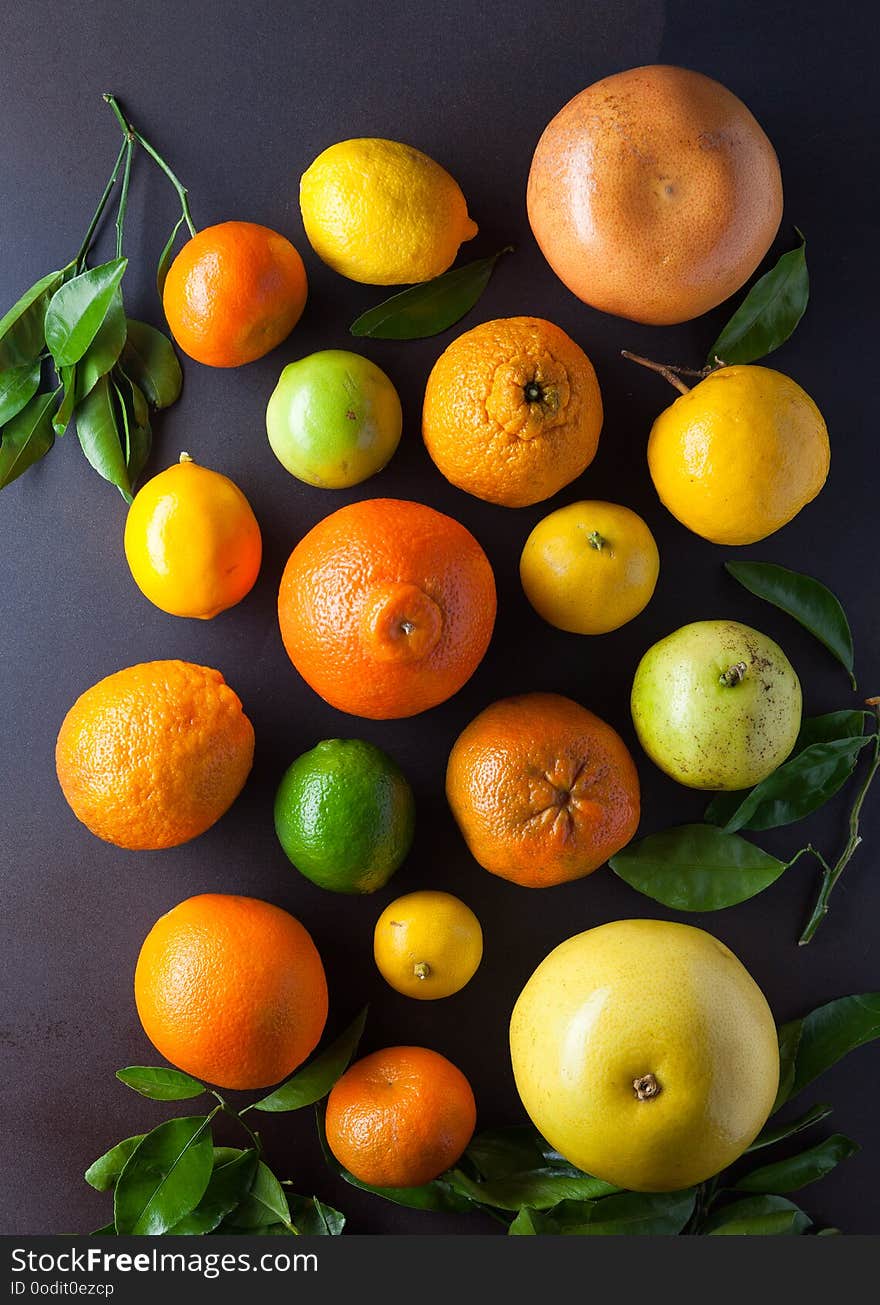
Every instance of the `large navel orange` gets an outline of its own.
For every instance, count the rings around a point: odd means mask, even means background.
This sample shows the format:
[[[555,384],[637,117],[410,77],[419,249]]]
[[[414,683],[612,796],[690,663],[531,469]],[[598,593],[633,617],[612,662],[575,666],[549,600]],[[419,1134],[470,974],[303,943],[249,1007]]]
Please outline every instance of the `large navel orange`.
[[[135,971],[135,996],[138,1013],[148,1038],[164,1057],[183,1071],[223,1088],[262,1089],[289,1075],[311,1054],[321,1037],[328,1012],[327,984],[322,961],[308,930],[288,912],[260,899],[222,894],[204,894],[184,900],[156,921],[143,943]]]
[[[496,593],[492,567],[478,542],[461,523],[420,503],[393,499],[376,499],[350,504],[320,521],[293,550],[282,577],[278,602],[279,622],[285,647],[297,671],[318,694],[339,710],[374,719],[408,717],[441,703],[458,691],[474,672],[489,645],[496,612]]]
[[[478,715],[462,732],[450,753],[445,786],[451,810],[474,858],[489,872],[526,887],[548,887],[591,874],[634,836],[640,817],[640,793],[637,771],[625,743],[611,726],[572,699],[551,693],[531,693],[497,701]]]
[[[77,818],[102,840],[130,850],[153,850],[177,846],[203,833],[225,813],[242,789],[250,771],[254,752],[254,731],[238,697],[217,670],[181,661],[154,661],[122,669],[88,688],[67,712],[56,742],[56,771],[63,794]]]
[[[553,270],[580,299],[601,310],[647,324],[671,324],[694,318],[721,303],[743,285],[767,252],[782,216],[782,186],[778,160],[769,139],[746,106],[727,88],[698,72],[655,64],[618,73],[593,84],[572,99],[547,126],[536,148],[528,183],[528,212],[534,235]]]

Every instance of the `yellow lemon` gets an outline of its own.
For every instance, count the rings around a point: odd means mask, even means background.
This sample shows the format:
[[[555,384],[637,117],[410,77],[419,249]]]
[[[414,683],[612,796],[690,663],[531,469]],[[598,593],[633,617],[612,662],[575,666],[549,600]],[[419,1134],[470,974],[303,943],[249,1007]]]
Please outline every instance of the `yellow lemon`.
[[[468,215],[466,199],[457,183],[439,164],[417,149],[393,140],[361,138],[336,143],[320,154],[300,179],[300,205],[306,233],[317,255],[334,270],[354,281],[379,285],[409,284],[431,280],[452,265],[461,243],[476,236],[478,228]]]
[[[243,492],[226,476],[195,463],[187,453],[182,453],[179,462],[149,480],[136,495],[128,511],[124,539],[125,554],[135,582],[150,602],[164,611],[177,616],[210,619],[239,602],[255,584],[261,561],[261,532],[253,512]]]
[[[521,556],[520,573],[525,594],[534,609],[550,624],[567,632],[596,635],[615,630],[639,614],[653,595],[659,572],[659,555],[654,537],[642,518],[625,506],[599,501],[580,501],[558,509],[539,521],[528,537]]]
[[[547,956],[528,981],[515,1006],[510,1024],[510,1047],[517,1090],[537,1130],[572,1164],[617,1186],[636,1191],[673,1191],[701,1182],[732,1163],[750,1145],[769,1116],[778,1088],[779,1060],[776,1027],[765,997],[741,963],[724,944],[699,928],[658,920],[625,920],[602,925],[568,939]]]
[[[470,981],[480,964],[483,947],[481,926],[474,912],[461,900],[445,892],[423,890],[399,897],[383,911],[376,924],[374,936],[374,957],[379,971],[392,988],[404,995],[423,1000],[442,998],[456,993]]]
[[[741,545],[757,542],[784,526],[821,491],[829,471],[830,453],[827,429],[817,405],[795,381],[778,371],[750,364],[719,368],[671,404],[654,422],[647,449],[651,475],[662,502],[684,526],[716,544]]]

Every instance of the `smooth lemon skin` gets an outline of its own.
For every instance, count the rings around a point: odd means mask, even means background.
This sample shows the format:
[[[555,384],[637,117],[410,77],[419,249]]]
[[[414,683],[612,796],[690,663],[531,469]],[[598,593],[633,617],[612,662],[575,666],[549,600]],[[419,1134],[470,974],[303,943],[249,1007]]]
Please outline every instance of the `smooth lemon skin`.
[[[573,936],[550,953],[528,981],[514,1008],[510,1029],[511,1056],[517,1089],[528,1114],[542,1135],[571,1163],[613,1184],[634,1191],[674,1191],[701,1182],[733,1162],[751,1143],[769,1116],[780,1078],[777,1033],[769,1006],[754,980],[726,946],[706,932],[680,923],[625,919]],[[652,1074],[658,1094],[641,1100],[633,1084]]]
[[[802,718],[802,693],[798,676],[782,649],[769,637],[737,621],[702,621],[685,626],[653,645],[641,660],[635,674],[631,696],[632,717],[641,745],[652,760],[677,782],[696,789],[737,791],[761,782],[786,760],[795,745]],[[728,676],[735,667],[734,683],[726,683],[722,677]]]
[[[478,228],[468,215],[466,199],[457,183],[440,165],[419,150],[396,141],[373,138],[359,138],[336,143],[319,155],[300,179],[300,205],[306,234],[317,255],[329,266],[350,280],[377,285],[411,284],[432,279],[451,267],[461,243],[476,236]]]
[[[474,912],[461,900],[445,892],[424,890],[405,895],[390,904],[379,917],[374,931],[374,956],[377,967],[389,985],[401,994],[420,1000],[432,1000],[449,996],[461,990],[475,974],[482,959],[483,945],[481,926]]]
[[[296,478],[318,488],[340,489],[357,485],[384,468],[397,449],[402,431],[402,410],[397,390],[384,372],[366,357],[344,350],[324,350],[285,366],[267,407],[266,422],[269,443],[279,461]]]
[[[150,479],[135,496],[127,515],[124,537],[125,554],[135,583],[152,604],[171,615],[209,620],[241,601],[253,587],[260,569],[262,553],[261,530],[245,495],[227,476],[194,463],[186,454],[181,461]]]
[[[520,575],[525,595],[538,614],[552,626],[572,633],[597,635],[613,631],[640,614],[652,597],[659,574],[659,554],[654,537],[642,518],[625,506],[599,501],[580,501],[555,510],[537,524],[528,537],[521,556]]]
[[[816,404],[794,380],[775,370],[753,365],[722,367],[672,403],[655,421],[648,441],[648,466],[661,501],[684,526],[713,543],[743,546],[763,539],[791,521],[822,489],[830,467],[830,448],[826,424]]]

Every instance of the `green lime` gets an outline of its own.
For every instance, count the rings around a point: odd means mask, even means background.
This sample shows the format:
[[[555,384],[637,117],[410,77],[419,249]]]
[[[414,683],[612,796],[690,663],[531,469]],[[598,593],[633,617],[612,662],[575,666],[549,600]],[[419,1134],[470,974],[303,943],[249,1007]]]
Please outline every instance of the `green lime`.
[[[402,433],[402,411],[397,391],[387,375],[369,359],[348,350],[323,350],[285,366],[267,406],[266,420],[269,442],[277,458],[293,476],[315,487],[335,489],[354,486],[381,470],[394,454]]]
[[[414,798],[408,782],[394,761],[374,745],[360,740],[327,739],[295,760],[283,776],[276,795],[274,814],[276,833],[288,858],[303,875],[322,888],[345,893],[371,893],[385,885],[404,860],[413,842],[415,816]]]

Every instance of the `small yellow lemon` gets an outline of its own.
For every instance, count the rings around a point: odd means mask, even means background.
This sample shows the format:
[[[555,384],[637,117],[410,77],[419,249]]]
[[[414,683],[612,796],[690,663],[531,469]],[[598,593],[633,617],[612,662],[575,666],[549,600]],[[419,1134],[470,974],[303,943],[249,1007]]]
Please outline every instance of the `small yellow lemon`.
[[[754,365],[721,366],[670,405],[654,422],[647,449],[651,475],[662,502],[684,526],[714,543],[739,546],[756,542],[780,529],[820,492],[829,471],[830,453],[827,429],[817,405],[795,381],[778,371]]]
[[[135,582],[150,602],[165,612],[176,616],[210,619],[239,602],[255,584],[261,561],[261,532],[253,512],[243,492],[224,475],[196,464],[187,453],[182,453],[179,462],[152,478],[137,493],[128,511],[124,539],[125,554]]]
[[[556,628],[575,633],[596,635],[615,630],[639,614],[653,595],[659,572],[659,556],[654,537],[643,519],[627,507],[600,501],[580,501],[558,509],[539,521],[528,537],[520,559],[520,576],[526,596],[539,615]]]
[[[409,284],[430,280],[451,267],[461,243],[477,235],[477,226],[468,215],[466,199],[457,183],[439,164],[417,149],[393,140],[361,138],[336,143],[320,154],[300,179],[300,205],[306,233],[317,255],[334,270],[354,281],[379,285]]]
[[[383,911],[376,924],[374,936],[374,957],[379,971],[392,988],[404,995],[423,1000],[442,998],[456,993],[470,981],[480,964],[483,947],[481,926],[474,912],[461,900],[445,892],[423,890],[399,897]]]
[[[775,1022],[761,990],[732,952],[712,935],[691,926],[658,920],[623,920],[602,925],[568,939],[549,954],[529,979],[514,1008],[510,1028],[511,1057],[517,1089],[528,1114],[542,1135],[572,1164],[608,1182],[635,1191],[679,1190],[703,1181],[735,1161],[756,1137],[773,1107],[779,1080],[779,1055]]]

